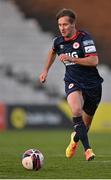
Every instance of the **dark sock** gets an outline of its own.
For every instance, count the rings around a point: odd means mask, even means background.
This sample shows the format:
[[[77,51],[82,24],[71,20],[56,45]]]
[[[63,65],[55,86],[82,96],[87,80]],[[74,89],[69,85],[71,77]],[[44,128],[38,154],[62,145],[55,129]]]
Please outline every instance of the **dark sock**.
[[[90,127],[86,128],[88,134],[89,128]]]
[[[74,141],[76,142],[80,141],[78,140],[80,139],[84,147],[85,151],[89,148],[90,148],[87,134],[87,130],[85,125],[82,119],[82,115],[81,117],[73,117],[73,122],[74,130],[76,133],[75,138],[74,136]]]

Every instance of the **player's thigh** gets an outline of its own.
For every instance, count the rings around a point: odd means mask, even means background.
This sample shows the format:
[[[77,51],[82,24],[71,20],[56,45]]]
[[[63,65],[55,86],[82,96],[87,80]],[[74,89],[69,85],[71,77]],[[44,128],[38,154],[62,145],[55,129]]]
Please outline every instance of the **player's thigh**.
[[[82,114],[83,103],[85,103],[83,101],[82,92],[77,90],[77,91],[72,92],[68,95],[67,100],[68,103],[71,109],[74,116],[81,116]]]

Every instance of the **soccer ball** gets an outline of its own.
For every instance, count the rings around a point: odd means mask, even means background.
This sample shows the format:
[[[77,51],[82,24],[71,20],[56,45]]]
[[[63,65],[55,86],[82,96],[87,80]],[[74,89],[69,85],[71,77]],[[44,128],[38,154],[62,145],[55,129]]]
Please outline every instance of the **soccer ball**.
[[[43,165],[44,157],[43,155],[39,150],[35,149],[30,149],[26,151],[25,151],[22,156],[22,164],[25,169],[30,170],[36,170],[36,171],[40,169]]]

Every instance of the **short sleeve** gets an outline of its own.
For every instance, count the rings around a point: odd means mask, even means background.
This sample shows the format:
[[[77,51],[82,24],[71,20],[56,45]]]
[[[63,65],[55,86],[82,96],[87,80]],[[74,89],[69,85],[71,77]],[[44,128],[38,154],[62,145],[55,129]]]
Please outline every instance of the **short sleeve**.
[[[57,37],[56,37],[53,39],[52,46],[53,51],[56,51],[56,41]]]
[[[97,53],[96,49],[95,44],[92,38],[89,34],[85,34],[82,40],[82,46],[84,53],[84,54],[86,57],[92,55],[94,56],[98,54]]]

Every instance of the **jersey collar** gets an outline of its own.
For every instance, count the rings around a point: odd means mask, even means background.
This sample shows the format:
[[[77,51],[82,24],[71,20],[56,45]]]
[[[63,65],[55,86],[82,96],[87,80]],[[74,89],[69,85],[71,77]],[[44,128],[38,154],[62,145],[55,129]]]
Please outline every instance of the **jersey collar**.
[[[77,39],[78,35],[79,37],[80,32],[78,30],[72,37],[68,38],[65,37],[64,39],[65,41],[69,41]]]

